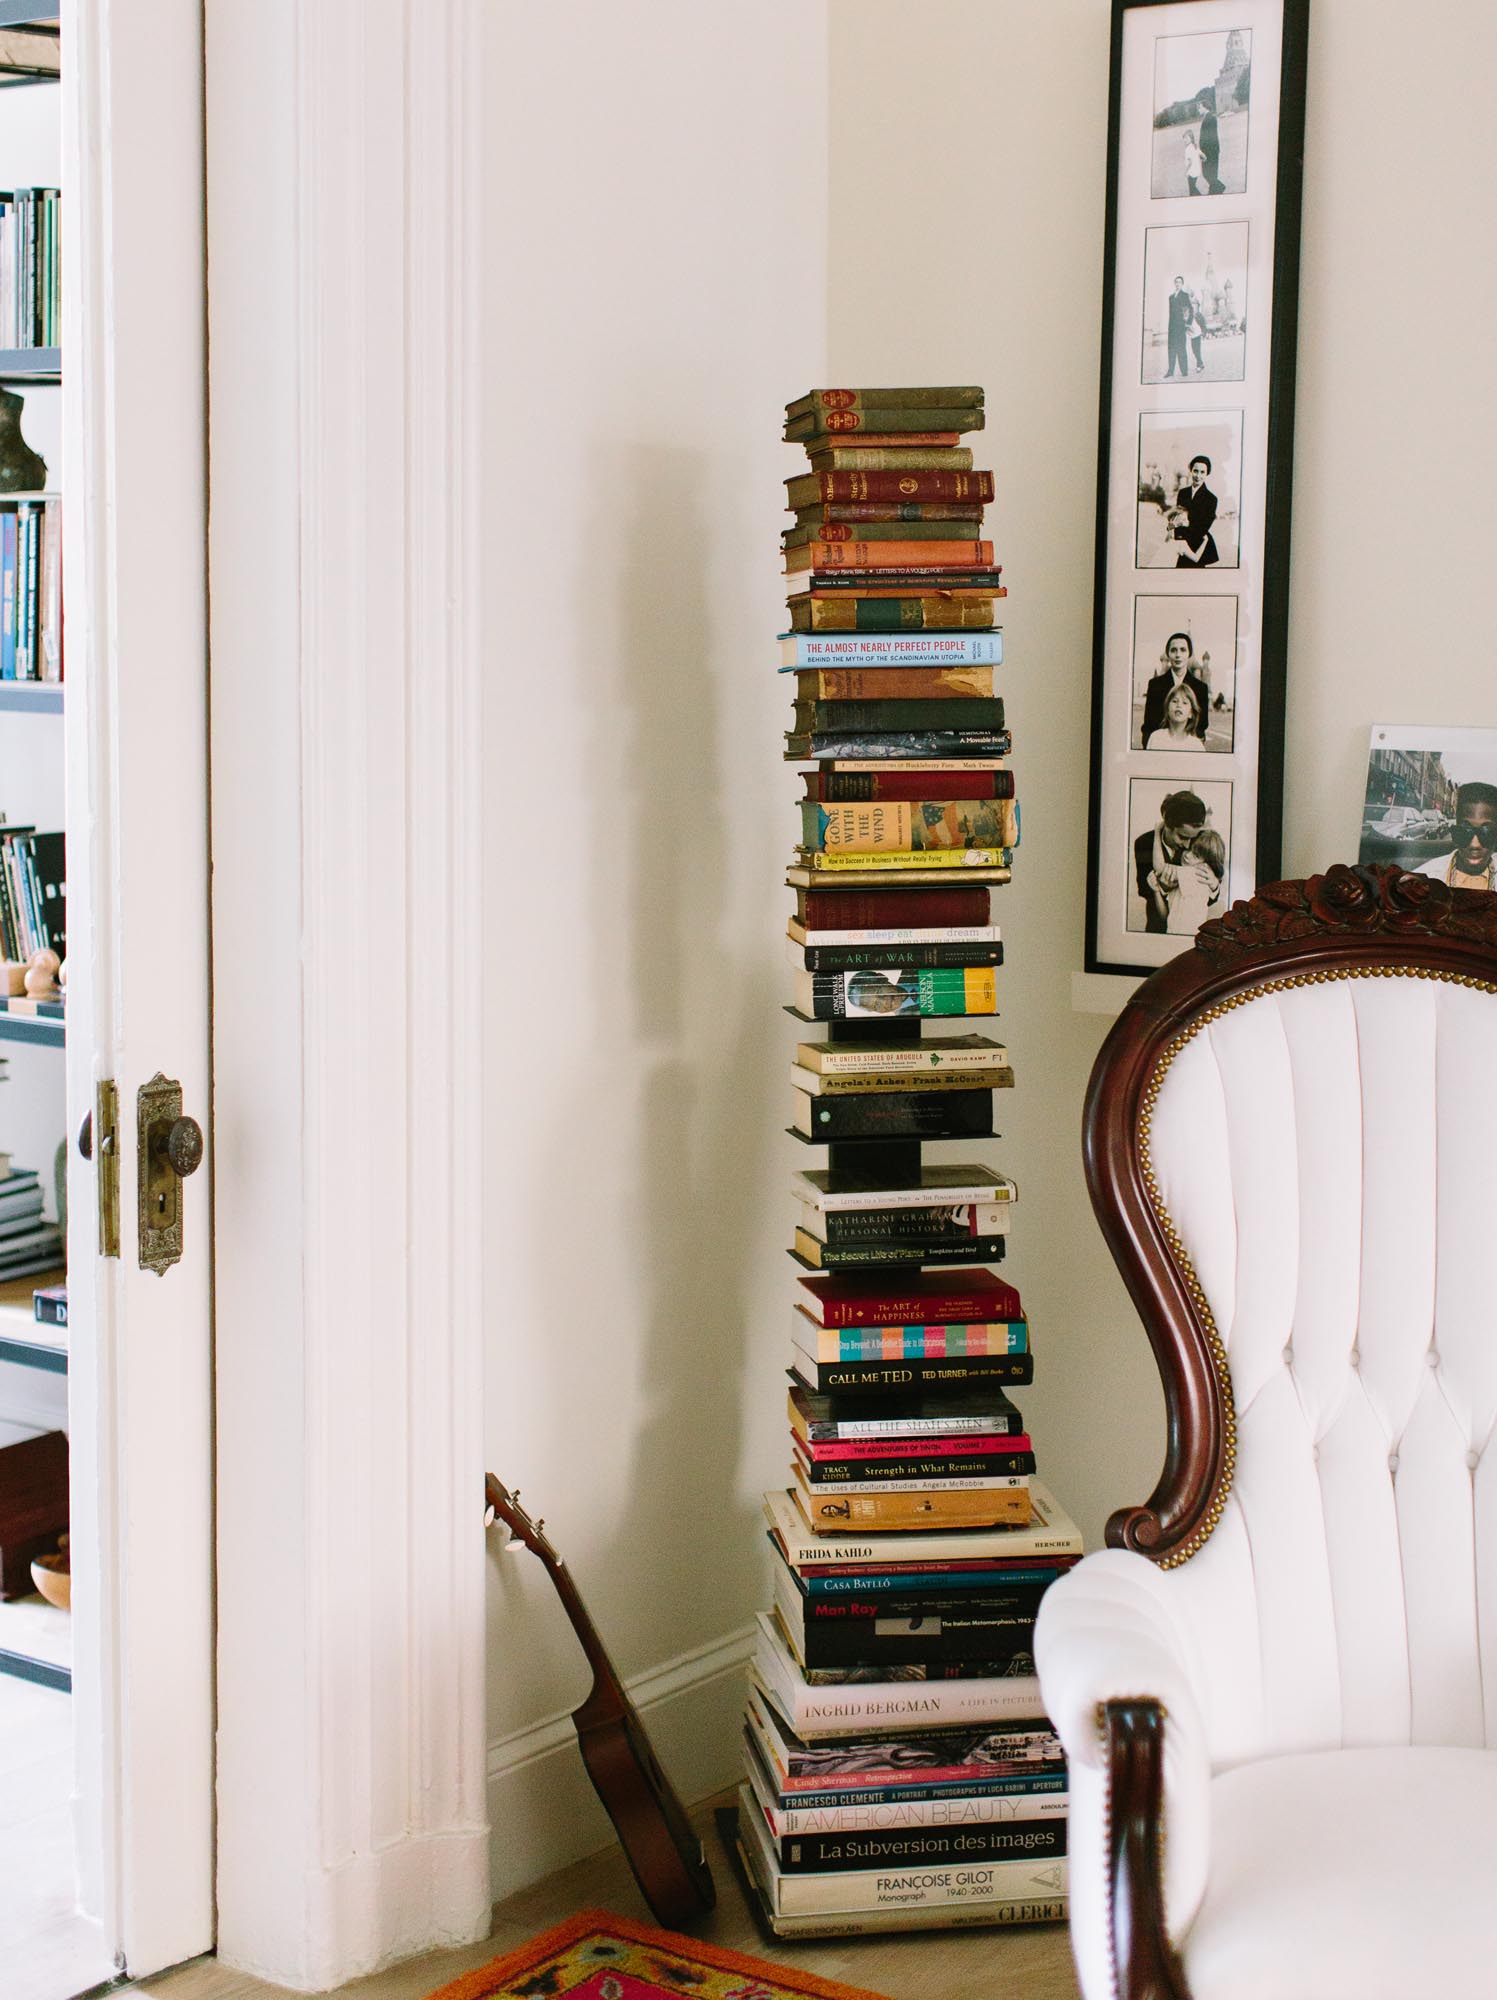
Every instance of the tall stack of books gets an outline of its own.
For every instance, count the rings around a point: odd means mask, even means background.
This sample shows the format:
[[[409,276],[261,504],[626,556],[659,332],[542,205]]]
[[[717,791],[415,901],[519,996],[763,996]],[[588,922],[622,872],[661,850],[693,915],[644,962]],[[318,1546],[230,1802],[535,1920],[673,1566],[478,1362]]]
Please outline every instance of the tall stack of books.
[[[924,1161],[924,1142],[992,1139],[994,1090],[1014,1081],[1004,1044],[964,1023],[996,1014],[1003,948],[989,893],[1008,880],[1019,831],[1002,700],[992,690],[1003,641],[993,617],[1003,589],[981,521],[994,481],[959,440],[985,422],[978,387],[814,391],[787,407],[785,437],[808,448],[811,471],[786,482],[795,524],[783,535],[791,630],[781,638],[781,671],[797,675],[786,759],[807,765],[799,842],[790,866],[793,1012],[813,1033],[796,1050],[791,1134],[828,1157],[792,1177],[799,1210],[790,1363],[791,1486],[764,1498],[776,1580],[753,1663],[738,1822],[740,1855],[770,1925],[782,1935],[1059,1919],[1066,1913],[1066,1772],[1033,1675],[1032,1634],[1041,1594],[1082,1552],[1076,1527],[1036,1478],[1033,1443],[1007,1391],[1032,1379],[1029,1331],[1018,1292],[999,1275],[1018,1190],[989,1160]],[[963,1030],[922,1040],[922,1023],[941,1016]]]

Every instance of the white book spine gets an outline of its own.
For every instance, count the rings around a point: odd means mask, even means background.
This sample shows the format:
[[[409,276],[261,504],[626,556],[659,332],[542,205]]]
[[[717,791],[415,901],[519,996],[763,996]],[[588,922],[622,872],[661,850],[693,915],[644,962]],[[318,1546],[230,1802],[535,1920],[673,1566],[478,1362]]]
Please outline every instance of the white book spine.
[[[799,1172],[792,1175],[792,1191],[798,1200],[815,1210],[880,1210],[998,1204],[1006,1205],[1016,1198],[1016,1188],[1001,1175],[964,1184],[891,1189],[844,1191],[823,1190],[810,1176]]]
[[[839,1047],[825,1053],[820,1060],[818,1073],[827,1075],[850,1074],[860,1070],[909,1071],[915,1072],[938,1069],[982,1069],[1007,1065],[1007,1052],[1004,1046],[986,1042],[974,1047],[961,1048],[938,1040],[925,1043],[860,1049],[853,1045]]]
[[[995,925],[938,929],[893,929],[850,931],[807,931],[800,940],[792,937],[788,940],[799,952],[802,948],[847,946],[866,947],[889,945],[994,944],[1001,942],[1001,928]]]
[[[772,1808],[771,1825],[776,1837],[818,1833],[855,1833],[884,1829],[998,1824],[1007,1822],[1067,1818],[1069,1797],[1063,1790],[935,1800],[912,1803],[809,1808]]]

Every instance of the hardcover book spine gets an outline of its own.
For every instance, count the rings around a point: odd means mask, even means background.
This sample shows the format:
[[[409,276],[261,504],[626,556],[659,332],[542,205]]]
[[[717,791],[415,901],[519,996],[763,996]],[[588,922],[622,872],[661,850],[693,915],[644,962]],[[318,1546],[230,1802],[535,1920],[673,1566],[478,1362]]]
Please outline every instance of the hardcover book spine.
[[[813,701],[915,700],[992,699],[993,670],[989,665],[945,668],[845,668],[802,671],[797,676],[798,698]]]
[[[888,1829],[846,1834],[801,1835],[781,1841],[781,1867],[792,1873],[899,1867],[965,1869],[1019,1857],[1053,1859],[1065,1856],[1067,1823],[1063,1815],[1052,1818],[975,1827],[932,1827],[920,1830]]]
[[[1013,1204],[1005,1201],[904,1207],[892,1212],[883,1208],[812,1210],[821,1224],[825,1240],[831,1243],[878,1242],[891,1235],[939,1242],[1005,1234]]]
[[[914,891],[872,891],[818,887],[799,892],[796,908],[803,921],[828,930],[857,930],[901,926],[909,927],[980,926],[989,923],[989,891],[984,888],[940,885]]]
[[[869,1016],[884,1013],[917,1014],[922,1017],[985,1015],[996,1012],[996,985],[992,968],[910,969],[892,980],[875,973],[801,973],[797,993],[804,1011],[819,1019]],[[876,981],[877,991],[859,985],[858,981]]]
[[[1019,1297],[1012,1287],[998,1286],[977,1292],[965,1291],[955,1282],[951,1287],[906,1297],[895,1289],[883,1295],[855,1291],[841,1294],[834,1290],[820,1292],[822,1323],[828,1327],[902,1326],[917,1322],[925,1312],[944,1321],[989,1323],[993,1307],[1009,1310],[1014,1318],[1019,1318]]]
[[[814,1269],[832,1273],[901,1268],[914,1270],[930,1264],[950,1265],[1001,1261],[1005,1253],[1004,1238],[984,1238],[966,1242],[890,1239],[877,1246],[869,1244],[830,1245],[817,1240],[801,1229],[796,1229],[791,1253]]]
[[[849,732],[841,730],[786,735],[786,760],[800,762],[812,759],[884,760],[1002,758],[1008,754],[1012,740],[1007,732],[948,729]]]
[[[986,427],[982,409],[953,406],[928,406],[920,409],[885,406],[875,409],[818,410],[787,420],[782,433],[786,442],[803,444],[809,451],[829,440],[877,439],[881,445],[906,437],[911,444],[938,444]]]
[[[916,569],[986,569],[993,565],[994,552],[992,541],[948,539],[944,541],[916,538],[907,541],[885,540],[842,540],[821,538],[807,541],[786,565],[790,572],[911,566]]]
[[[943,540],[963,540],[969,530],[974,539],[982,521],[982,508],[974,506],[870,503],[861,505],[826,506],[797,510],[794,527],[780,531],[782,550],[803,546],[812,541],[843,542],[858,540],[874,544],[902,540],[923,544]]]
[[[848,971],[884,965],[957,969],[1001,965],[1004,950],[1000,943],[949,944],[890,944],[863,946],[801,946],[791,943],[792,962],[811,970],[827,972]]]
[[[6,509],[0,515],[0,679],[12,680],[16,679],[17,549],[17,518],[14,510]]]
[[[878,1135],[932,1138],[987,1137],[993,1134],[992,1099],[985,1090],[934,1094],[911,1092],[805,1100],[811,1107],[803,1128],[812,1136],[827,1140]]]
[[[833,388],[812,390],[786,406],[787,417],[811,410],[860,411],[884,408],[928,409],[933,406],[944,406],[966,410],[985,407],[985,391],[980,385],[951,386],[936,385],[862,389]]]
[[[990,629],[993,623],[994,593],[971,598],[933,597],[868,598],[849,595],[841,598],[801,598],[791,608],[791,621],[797,631],[896,632],[931,630]]]
[[[1001,664],[1002,657],[1002,631],[998,628],[988,632],[911,634],[783,634],[780,641],[781,672],[822,666],[871,667],[886,666],[921,667]]]
[[[861,853],[1008,848],[1018,845],[1019,821],[1013,799],[962,801],[925,799],[854,802],[804,802],[801,809],[804,845],[829,852]]]
[[[790,508],[798,509],[819,504],[885,502],[903,504],[929,502],[983,505],[994,500],[994,482],[991,470],[972,470],[969,464],[956,468],[920,466],[896,463],[890,468],[873,463],[868,454],[848,453],[853,465],[820,467],[785,481]]]
[[[1014,795],[1014,774],[1007,770],[943,773],[938,769],[933,771],[847,772],[821,770],[806,774],[807,797],[829,803],[846,803],[870,801],[983,800],[1011,800]]]
[[[1002,1572],[974,1571],[965,1575],[931,1565],[924,1570],[904,1575],[843,1573],[803,1580],[808,1616],[812,1615],[812,1605],[834,1598],[871,1596],[878,1604],[903,1606],[907,1598],[912,1602],[929,1595],[934,1581],[948,1594],[959,1595],[969,1587],[975,1594],[1003,1587],[1005,1583],[1017,1586],[1026,1584],[1041,1592],[1066,1573],[1066,1565],[1056,1565]]]
[[[967,1359],[917,1361],[902,1365],[874,1361],[816,1362],[809,1357],[801,1364],[808,1382],[822,1393],[918,1392],[976,1388],[992,1381],[1021,1387],[1033,1381],[1033,1356],[1027,1353],[1010,1355],[978,1356]]]
[[[815,849],[803,851],[811,869],[832,874],[874,874],[885,871],[901,874],[941,874],[967,869],[1009,870],[1012,851],[1006,847],[973,847],[899,850],[892,852],[831,852]]]
[[[913,442],[892,447],[874,446],[870,441],[858,445],[849,441],[832,444],[820,443],[809,453],[814,474],[825,476],[848,475],[855,479],[892,473],[901,481],[925,473],[971,476],[973,469],[973,453],[970,447],[918,447]],[[855,493],[849,497],[866,497]]]
[[[824,1361],[922,1361],[975,1356],[1001,1356],[1026,1354],[1029,1346],[1028,1324],[1024,1321],[959,1324],[902,1325],[878,1329],[820,1329],[800,1314],[804,1327],[797,1326],[797,1334],[815,1335],[817,1356]]]

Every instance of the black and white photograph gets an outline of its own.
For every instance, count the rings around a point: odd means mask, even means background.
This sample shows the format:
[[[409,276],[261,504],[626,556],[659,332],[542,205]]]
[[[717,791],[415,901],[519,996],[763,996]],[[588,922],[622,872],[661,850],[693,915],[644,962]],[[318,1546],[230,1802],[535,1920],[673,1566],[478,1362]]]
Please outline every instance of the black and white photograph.
[[[1130,931],[1192,938],[1202,922],[1221,913],[1228,905],[1227,881],[1230,856],[1232,785],[1224,781],[1190,780],[1175,784],[1168,780],[1135,777],[1130,780],[1128,823],[1130,857],[1126,893],[1126,928]]]
[[[1459,888],[1490,892],[1497,888],[1497,729],[1378,726],[1372,729],[1359,851],[1361,863],[1391,862]]]
[[[1235,596],[1139,595],[1134,604],[1133,693],[1130,734],[1131,748],[1150,752],[1230,754],[1234,746],[1238,604]]]
[[[1152,227],[1146,232],[1145,247],[1141,382],[1149,384],[1179,381],[1234,382],[1243,380],[1247,329],[1248,222]]]
[[[1205,197],[1244,192],[1247,186],[1252,29],[1243,27],[1218,32],[1161,36],[1155,44],[1151,193],[1154,198]]]
[[[1238,568],[1242,457],[1242,412],[1229,412],[1142,414],[1139,423],[1136,565],[1139,569]]]

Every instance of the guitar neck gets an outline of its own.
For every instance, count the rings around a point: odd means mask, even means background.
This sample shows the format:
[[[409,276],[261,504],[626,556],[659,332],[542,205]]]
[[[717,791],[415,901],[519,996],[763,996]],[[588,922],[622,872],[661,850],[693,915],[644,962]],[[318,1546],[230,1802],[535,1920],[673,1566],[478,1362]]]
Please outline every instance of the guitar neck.
[[[593,1689],[582,1706],[591,1721],[603,1721],[621,1715],[629,1706],[628,1698],[566,1565],[558,1559],[545,1565],[594,1675]]]

